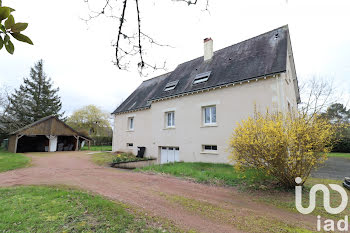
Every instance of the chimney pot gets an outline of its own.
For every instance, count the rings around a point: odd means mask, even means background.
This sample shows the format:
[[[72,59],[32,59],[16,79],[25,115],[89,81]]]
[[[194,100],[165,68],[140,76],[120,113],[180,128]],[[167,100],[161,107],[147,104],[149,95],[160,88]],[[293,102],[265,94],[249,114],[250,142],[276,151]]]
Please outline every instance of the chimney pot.
[[[213,56],[213,40],[210,38],[205,38],[204,41],[204,61],[210,60]]]

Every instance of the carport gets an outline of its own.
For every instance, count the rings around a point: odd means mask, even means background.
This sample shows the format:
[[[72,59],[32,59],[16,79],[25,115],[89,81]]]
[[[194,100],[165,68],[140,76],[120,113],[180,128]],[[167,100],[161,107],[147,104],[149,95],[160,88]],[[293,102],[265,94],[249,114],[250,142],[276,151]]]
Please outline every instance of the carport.
[[[32,152],[43,152],[66,151],[77,151],[87,142],[90,149],[90,144],[91,138],[82,135],[59,119],[55,116],[49,116],[39,120],[16,131],[10,134],[8,146],[8,150],[13,153]]]

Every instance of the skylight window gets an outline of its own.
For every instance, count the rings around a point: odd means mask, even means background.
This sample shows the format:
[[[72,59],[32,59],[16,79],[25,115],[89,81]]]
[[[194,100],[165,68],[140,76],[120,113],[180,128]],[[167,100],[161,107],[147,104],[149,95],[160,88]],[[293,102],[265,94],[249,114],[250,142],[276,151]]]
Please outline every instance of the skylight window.
[[[176,81],[174,81],[167,83],[164,89],[164,91],[169,91],[175,89],[176,85],[177,87],[178,81],[177,79]]]
[[[197,74],[195,78],[194,79],[193,84],[197,84],[205,82],[208,80],[211,73],[211,71],[203,73],[200,74]]]

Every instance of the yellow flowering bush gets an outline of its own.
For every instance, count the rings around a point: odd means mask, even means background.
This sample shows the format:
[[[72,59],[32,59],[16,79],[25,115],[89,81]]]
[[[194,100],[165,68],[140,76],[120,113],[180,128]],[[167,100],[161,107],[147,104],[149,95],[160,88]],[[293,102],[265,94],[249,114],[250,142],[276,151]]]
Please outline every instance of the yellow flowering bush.
[[[304,183],[310,174],[311,170],[316,167],[327,159],[327,153],[330,152],[333,139],[336,131],[329,121],[317,115],[310,116],[296,112],[292,113],[270,113],[262,114],[256,112],[254,116],[242,121],[235,129],[230,142],[230,147],[231,151],[230,160],[235,163],[236,169],[243,169],[249,167],[253,167],[264,171],[269,175],[273,176],[283,185],[287,187],[295,187],[295,177],[301,177]]]

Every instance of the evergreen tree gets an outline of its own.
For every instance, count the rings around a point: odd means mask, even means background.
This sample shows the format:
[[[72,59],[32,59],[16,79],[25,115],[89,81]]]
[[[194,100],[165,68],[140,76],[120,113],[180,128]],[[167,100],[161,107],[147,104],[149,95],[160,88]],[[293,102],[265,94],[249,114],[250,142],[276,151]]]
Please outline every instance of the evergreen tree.
[[[31,69],[29,78],[24,78],[24,83],[17,89],[14,92],[9,98],[9,105],[4,115],[0,121],[7,126],[8,133],[17,128],[19,128],[34,122],[46,116],[55,115],[62,119],[64,113],[60,113],[62,106],[60,98],[58,95],[59,88],[54,88],[51,79],[47,77],[43,69],[43,61],[39,60]]]
[[[321,115],[332,121],[330,122],[339,124],[344,123],[350,123],[350,109],[348,110],[345,108],[347,107],[340,103],[334,103],[327,108],[326,112]]]
[[[334,103],[327,108],[326,112],[323,113],[322,116],[328,119],[336,128],[337,129],[336,134],[336,141],[334,145],[333,146],[333,152],[339,152],[350,153],[350,109],[347,110],[346,106],[342,104],[338,103]]]

